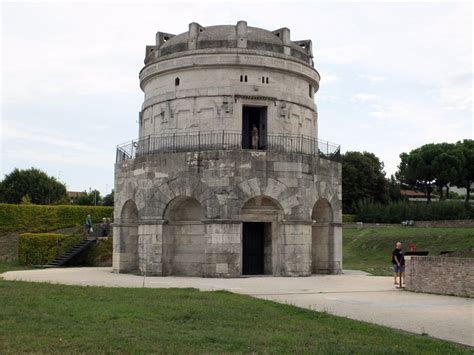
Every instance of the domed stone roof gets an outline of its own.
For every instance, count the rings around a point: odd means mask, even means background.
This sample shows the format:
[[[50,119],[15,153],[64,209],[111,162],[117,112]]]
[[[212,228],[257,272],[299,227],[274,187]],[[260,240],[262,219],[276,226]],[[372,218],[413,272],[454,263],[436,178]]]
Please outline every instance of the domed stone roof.
[[[201,29],[198,38],[198,43],[201,44],[207,41],[237,41],[237,34],[236,27],[232,25],[219,25],[215,26],[209,26]],[[282,45],[283,45],[282,40],[273,33],[267,30],[254,27],[247,27],[247,41],[263,42]],[[163,49],[182,43],[187,43],[189,32],[185,32],[170,38],[159,48]]]
[[[147,64],[161,57],[180,52],[184,52],[189,50],[237,48],[271,52],[285,54],[305,62],[309,63],[312,57],[311,46],[311,41],[307,40],[294,42],[289,39],[289,31],[286,27],[272,32],[261,28],[247,26],[246,22],[240,21],[237,26],[231,25],[220,25],[204,27],[196,23],[190,24],[190,30],[179,35],[175,35],[158,32],[156,46],[147,46],[147,56],[144,62]]]

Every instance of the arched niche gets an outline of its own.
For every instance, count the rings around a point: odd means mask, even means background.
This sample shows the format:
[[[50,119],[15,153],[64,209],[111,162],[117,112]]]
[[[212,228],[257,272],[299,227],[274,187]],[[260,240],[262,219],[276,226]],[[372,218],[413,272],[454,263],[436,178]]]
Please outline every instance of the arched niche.
[[[313,221],[316,221],[316,223],[329,223],[333,222],[333,213],[332,208],[329,202],[325,199],[319,199],[315,204],[313,207],[312,213],[312,217]]]
[[[195,198],[184,196],[179,196],[170,201],[166,207],[164,215],[165,219],[171,222],[176,221],[202,221],[205,216],[204,210],[200,203]]]
[[[331,267],[334,257],[334,227],[332,226],[333,218],[333,211],[329,202],[325,199],[319,199],[313,207],[312,214],[313,225],[312,230],[312,272],[316,274],[324,274],[331,273]]]
[[[119,272],[133,272],[138,271],[139,267],[138,246],[138,227],[139,215],[137,206],[133,200],[128,200],[123,206],[120,215],[120,222],[118,225],[118,234],[114,236],[118,245],[119,252],[117,256],[119,259]]]
[[[164,217],[167,222],[164,226],[163,231],[163,253],[162,257],[163,265],[163,274],[168,275],[176,275],[199,276],[203,276],[203,266],[206,262],[205,257],[206,236],[205,231],[205,226],[202,222],[205,216],[205,211],[201,204],[196,199],[186,196],[179,196],[169,202],[164,213]]]

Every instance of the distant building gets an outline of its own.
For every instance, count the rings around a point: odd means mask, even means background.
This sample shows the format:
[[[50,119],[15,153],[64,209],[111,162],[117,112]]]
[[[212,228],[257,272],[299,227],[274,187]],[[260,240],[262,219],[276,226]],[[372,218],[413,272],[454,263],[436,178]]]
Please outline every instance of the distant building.
[[[71,204],[73,202],[75,198],[82,194],[84,192],[72,191],[67,191],[68,198],[69,198]]]
[[[452,192],[456,193],[461,196],[466,196],[467,192],[467,189],[465,188],[460,188],[456,186],[450,186],[449,189],[450,192]],[[470,187],[471,194],[474,195],[474,182],[473,182]]]

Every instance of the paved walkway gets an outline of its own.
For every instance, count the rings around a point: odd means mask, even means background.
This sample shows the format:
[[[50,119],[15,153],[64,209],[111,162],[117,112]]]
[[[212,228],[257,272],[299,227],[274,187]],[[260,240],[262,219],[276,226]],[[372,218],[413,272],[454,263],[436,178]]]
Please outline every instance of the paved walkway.
[[[4,279],[79,285],[118,287],[180,288],[191,287],[205,291],[224,290],[320,311],[412,332],[474,346],[474,299],[456,297],[414,293],[394,288],[391,277],[366,276],[364,273],[347,271],[344,275],[321,275],[309,277],[258,277],[223,279],[180,277],[146,277],[112,273],[110,268],[65,268],[6,272],[2,275]]]

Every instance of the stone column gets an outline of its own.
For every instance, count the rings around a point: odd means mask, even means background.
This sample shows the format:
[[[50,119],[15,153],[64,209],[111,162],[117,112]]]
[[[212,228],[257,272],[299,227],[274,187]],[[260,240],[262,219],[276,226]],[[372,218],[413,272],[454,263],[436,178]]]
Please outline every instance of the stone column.
[[[329,273],[334,274],[340,274],[342,271],[342,224],[338,223],[331,223],[331,231],[330,236],[333,236],[329,240],[330,259],[328,265],[329,269]]]
[[[284,54],[289,55],[291,55],[291,45],[290,30],[287,28],[282,28],[282,39],[284,47]]]
[[[239,277],[241,273],[242,246],[241,243],[241,225],[240,221],[223,221],[209,220],[204,222],[206,227],[206,242],[205,249],[206,259],[203,268],[203,272],[204,276],[213,277]]]
[[[279,276],[306,276],[311,275],[311,222],[291,222],[287,221],[282,223],[281,228],[281,236],[278,245],[278,252],[277,254],[279,267],[277,271]]]
[[[197,43],[199,32],[201,26],[197,23],[194,22],[189,24],[188,44],[188,48],[189,50],[193,50],[197,48]]]
[[[239,21],[237,24],[236,28],[237,34],[237,48],[247,48],[247,22],[245,21]]]
[[[140,224],[138,228],[138,260],[139,268],[142,274],[161,276],[163,273],[163,221],[157,221],[152,224]]]

